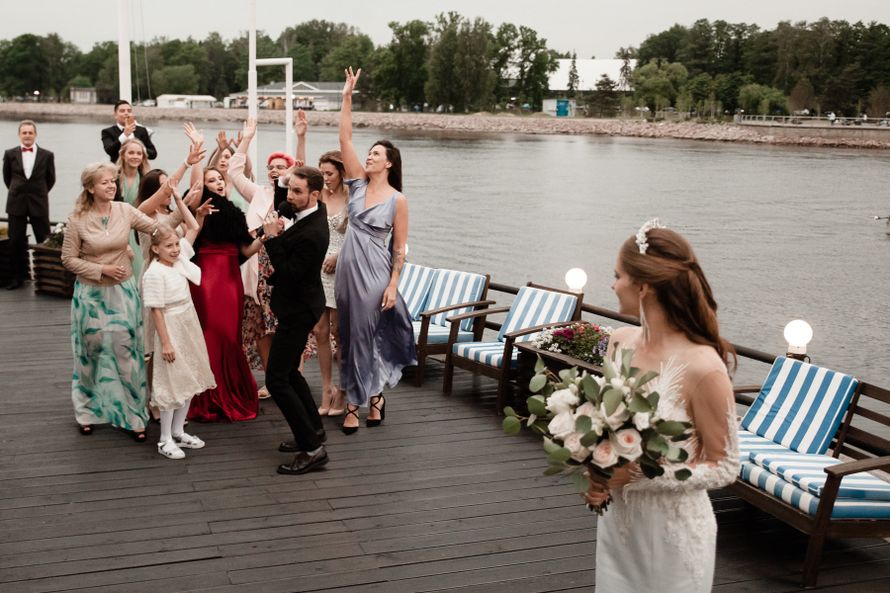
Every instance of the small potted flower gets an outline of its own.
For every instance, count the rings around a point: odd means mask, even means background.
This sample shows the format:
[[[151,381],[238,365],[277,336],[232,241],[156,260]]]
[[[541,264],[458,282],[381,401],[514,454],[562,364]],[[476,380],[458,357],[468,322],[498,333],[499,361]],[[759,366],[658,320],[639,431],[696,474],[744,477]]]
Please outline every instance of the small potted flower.
[[[61,259],[61,247],[64,239],[65,223],[59,223],[53,228],[51,233],[43,243],[30,245],[33,252],[33,273],[35,281],[35,290],[38,292],[70,298],[72,297],[74,284],[76,276],[63,267]]]
[[[588,322],[580,321],[569,326],[544,330],[531,341],[532,345],[541,350],[565,355],[575,359],[599,366],[603,365],[603,358],[606,353],[612,329]]]

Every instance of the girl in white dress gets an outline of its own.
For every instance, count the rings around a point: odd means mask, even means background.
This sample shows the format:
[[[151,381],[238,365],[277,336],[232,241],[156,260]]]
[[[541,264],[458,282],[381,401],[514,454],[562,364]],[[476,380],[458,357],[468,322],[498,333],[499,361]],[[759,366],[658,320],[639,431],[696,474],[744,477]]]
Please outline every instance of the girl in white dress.
[[[161,224],[151,238],[151,262],[143,277],[143,303],[151,312],[155,330],[152,341],[155,364],[151,401],[160,411],[161,435],[157,451],[169,459],[181,459],[185,457],[182,448],[201,449],[205,444],[201,439],[184,432],[184,424],[192,397],[217,386],[210,366],[202,330],[191,298],[188,282],[200,285],[201,269],[190,261],[194,253],[192,246],[198,226],[190,215],[189,230],[182,240],[171,226]]]
[[[693,423],[693,436],[679,443],[688,453],[687,467],[693,475],[683,482],[674,477],[675,466],[656,479],[646,479],[635,465],[617,469],[607,484],[593,478],[584,497],[589,504],[598,506],[611,495],[613,501],[597,524],[596,568],[596,590],[611,593],[704,593],[712,590],[717,525],[706,490],[725,486],[736,478],[739,468],[734,398],[728,370],[736,362],[731,345],[720,336],[714,299],[709,285],[689,244],[678,233],[662,227],[657,220],[648,222],[635,237],[629,237],[620,250],[612,288],[618,298],[621,313],[640,317],[641,327],[622,327],[613,333],[609,349],[610,357],[616,349],[634,349],[633,366],[661,373],[651,388],[659,392],[658,415],[663,418]]]

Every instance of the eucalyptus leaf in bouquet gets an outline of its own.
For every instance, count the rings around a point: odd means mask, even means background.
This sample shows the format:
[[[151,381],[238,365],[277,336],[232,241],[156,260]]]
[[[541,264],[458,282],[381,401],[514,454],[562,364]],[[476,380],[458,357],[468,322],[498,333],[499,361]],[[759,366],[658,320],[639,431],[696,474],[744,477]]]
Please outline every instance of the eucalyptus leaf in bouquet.
[[[521,416],[511,407],[504,408],[503,430],[507,434],[519,434],[523,425],[541,435],[548,464],[545,475],[566,474],[584,491],[589,486],[588,477],[606,482],[617,468],[631,463],[637,464],[645,477],[652,479],[671,471],[676,479],[683,480],[689,477],[689,470],[680,464],[686,461],[687,452],[675,444],[690,437],[692,423],[662,419],[657,412],[660,396],[655,387],[659,374],[653,371],[645,372],[631,365],[633,350],[616,348],[613,359],[603,359],[603,376],[595,376],[574,368],[561,370],[558,375],[550,372],[539,356],[530,386],[533,395],[526,400],[530,416]],[[608,501],[594,511],[602,513],[608,505]]]

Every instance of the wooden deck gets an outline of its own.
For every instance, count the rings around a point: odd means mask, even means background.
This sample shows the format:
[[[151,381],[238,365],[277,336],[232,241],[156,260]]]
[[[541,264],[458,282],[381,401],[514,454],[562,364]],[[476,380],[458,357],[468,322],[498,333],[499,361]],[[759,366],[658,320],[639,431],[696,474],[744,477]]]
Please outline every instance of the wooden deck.
[[[425,388],[415,389],[406,382],[389,395],[386,424],[348,437],[338,431],[336,420],[327,421],[331,461],[325,470],[300,477],[278,476],[274,468],[288,457],[276,451],[277,443],[287,436],[286,426],[272,401],[264,401],[258,420],[232,425],[191,425],[209,445],[180,461],[168,461],[155,453],[158,425],[151,425],[148,444],[137,444],[116,430],[100,426],[90,438],[77,434],[70,403],[69,302],[28,292],[0,290],[0,444],[0,592],[50,591],[268,593],[307,591],[404,592],[427,591],[494,592],[592,591],[594,578],[595,517],[584,509],[570,485],[540,475],[545,463],[535,438],[505,437],[493,412],[494,382],[458,371],[452,398],[440,395],[441,368],[433,362]],[[806,540],[782,524],[717,494],[713,496],[720,526],[715,592],[796,592]],[[820,590],[841,593],[890,592],[890,544],[882,540],[850,540],[829,544],[820,575]]]

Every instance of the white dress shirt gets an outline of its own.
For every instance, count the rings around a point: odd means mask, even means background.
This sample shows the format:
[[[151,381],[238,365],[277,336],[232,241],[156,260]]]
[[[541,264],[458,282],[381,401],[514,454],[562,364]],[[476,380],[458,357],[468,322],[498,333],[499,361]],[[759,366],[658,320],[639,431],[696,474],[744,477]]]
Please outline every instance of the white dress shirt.
[[[134,134],[132,134],[128,136],[123,132],[124,128],[125,127],[120,124],[116,124],[117,126],[121,131],[121,133],[118,138],[118,141],[122,144],[128,140],[134,138]]]
[[[35,143],[27,153],[24,146],[22,146],[22,156],[24,173],[26,178],[30,180],[36,158],[37,145]]]

